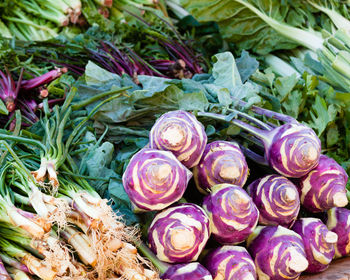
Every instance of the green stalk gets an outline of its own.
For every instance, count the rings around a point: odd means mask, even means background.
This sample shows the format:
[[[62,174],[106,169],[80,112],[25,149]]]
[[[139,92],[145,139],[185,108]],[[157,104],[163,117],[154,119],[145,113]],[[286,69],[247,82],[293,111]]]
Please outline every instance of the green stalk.
[[[0,20],[0,33],[3,38],[12,38],[12,36],[11,32],[4,23]]]
[[[332,21],[338,29],[343,29],[350,30],[350,21],[341,15],[341,14],[334,10],[326,7],[321,6],[317,4],[312,1],[308,0],[309,4],[326,14]]]
[[[292,66],[283,60],[278,57],[274,55],[269,54],[265,57],[265,61],[269,67],[271,67],[274,72],[279,75],[283,77],[288,76],[295,74],[297,78],[300,78],[301,77],[300,73],[295,70]]]
[[[244,0],[233,0],[241,4],[252,11],[276,31],[284,36],[289,39],[301,45],[314,51],[323,47],[323,39],[319,37],[308,31],[302,30],[303,29],[293,27],[284,23],[282,23],[265,14],[251,4]]]
[[[165,272],[172,266],[159,260],[153,252],[141,241],[136,241],[135,244],[136,247],[142,255],[150,260],[154,266],[158,269],[161,275],[165,273]]]
[[[118,93],[120,93],[132,88],[131,86],[128,87],[123,87],[118,89],[112,90],[98,94],[94,95],[94,96],[87,99],[85,99],[79,102],[74,104],[71,107],[73,112],[87,106],[88,105],[105,97]]]

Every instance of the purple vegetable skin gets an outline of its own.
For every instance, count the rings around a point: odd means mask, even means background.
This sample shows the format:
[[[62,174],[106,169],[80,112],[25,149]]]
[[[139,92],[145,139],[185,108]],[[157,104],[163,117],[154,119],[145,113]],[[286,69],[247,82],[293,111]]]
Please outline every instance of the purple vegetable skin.
[[[213,187],[211,193],[204,198],[203,208],[208,215],[210,222],[210,228],[214,238],[222,244],[237,244],[242,242],[247,239],[250,234],[252,233],[258,222],[259,217],[259,213],[254,203],[247,193],[240,187],[228,184],[221,184]]]
[[[260,212],[259,222],[264,225],[279,225],[287,227],[291,227],[297,218],[300,208],[300,203],[298,191],[295,185],[285,177],[277,175],[269,175],[256,180],[248,186],[247,190]]]
[[[23,68],[21,71],[17,86],[11,75],[9,71],[6,68],[6,74],[1,71],[0,72],[0,97],[4,102],[8,111],[11,112],[15,111],[16,105],[16,101],[20,88],[19,84],[21,83],[23,75]]]
[[[149,245],[151,249],[161,261],[172,263],[184,263],[198,260],[197,259],[206,244],[210,234],[209,223],[209,219],[202,208],[194,204],[188,203],[184,203],[164,210],[156,215],[149,229],[148,236]]]
[[[346,185],[348,177],[345,171],[335,160],[324,155],[321,155],[318,166],[305,176],[297,180],[297,181],[301,195],[301,203],[309,212],[322,212],[334,207],[343,207],[347,205],[348,201],[346,194]]]
[[[306,256],[302,239],[297,233],[281,226],[259,226],[250,236],[247,241],[248,250],[254,260],[256,266],[258,277],[259,279],[270,280],[297,280],[302,272],[306,270],[308,266],[308,262]]]
[[[206,266],[213,276],[213,280],[253,280],[257,279],[256,274],[256,269],[253,261],[251,257],[247,251],[244,247],[237,246],[233,246],[225,245],[214,250],[209,253],[206,258],[205,262]]]
[[[214,141],[214,142],[207,144],[201,159],[198,165],[194,167],[193,172],[196,185],[199,191],[204,194],[208,194],[207,190],[211,189],[214,185],[226,183],[236,185],[242,187],[246,182],[249,172],[248,166],[244,156],[238,145],[238,144],[225,141]]]
[[[179,264],[171,266],[161,277],[161,279],[166,280],[213,280],[212,276],[208,270],[198,262],[192,262],[194,263],[183,264]]]
[[[314,218],[302,218],[297,220],[292,229],[302,237],[304,245],[307,258],[309,264],[306,272],[313,273],[317,273],[326,270],[331,262],[334,256],[335,252],[334,245],[337,241],[338,237],[336,233],[328,230],[325,224],[323,224],[321,220]]]
[[[295,119],[291,122],[275,128],[269,127],[270,128],[260,129],[238,119],[232,119],[228,121],[227,116],[223,116],[215,113],[199,112],[197,115],[231,123],[247,131],[262,141],[265,148],[265,157],[270,166],[280,174],[287,177],[299,178],[305,175],[310,171],[317,166],[319,160],[321,149],[321,144],[320,140],[312,129],[302,124],[298,123]]]
[[[327,222],[326,224],[329,230],[330,230],[338,235],[338,239],[336,244],[334,245],[335,249],[335,257],[338,258],[350,255],[350,210],[343,208],[333,208],[327,211]]]
[[[20,84],[21,89],[28,90],[39,87],[52,81],[56,79],[68,71],[68,69],[64,67],[65,68],[58,68],[50,71],[42,75],[29,80],[23,80]]]
[[[150,132],[150,148],[171,151],[178,159],[178,160],[188,168],[191,168],[198,164],[206,146],[207,142],[207,137],[203,125],[190,113],[179,110],[177,111],[173,111],[163,114],[155,123]]]
[[[191,172],[181,164],[171,152],[144,148],[132,157],[123,175],[123,185],[125,190],[134,206],[141,211],[147,211],[160,210],[165,208],[177,201],[181,198],[185,191],[189,180],[192,176]]]

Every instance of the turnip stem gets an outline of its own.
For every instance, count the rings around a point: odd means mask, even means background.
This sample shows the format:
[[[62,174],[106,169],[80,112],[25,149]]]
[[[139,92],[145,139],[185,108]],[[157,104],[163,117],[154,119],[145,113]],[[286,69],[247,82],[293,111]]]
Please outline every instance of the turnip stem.
[[[247,114],[234,109],[229,109],[227,110],[237,114],[238,115],[244,118],[260,127],[260,128],[268,130],[271,130],[271,127],[267,124]]]
[[[170,265],[159,260],[153,252],[141,241],[138,241],[134,243],[137,248],[141,253],[142,254],[151,261],[154,266],[159,270],[160,274],[164,274],[166,271],[166,270],[170,268]]]

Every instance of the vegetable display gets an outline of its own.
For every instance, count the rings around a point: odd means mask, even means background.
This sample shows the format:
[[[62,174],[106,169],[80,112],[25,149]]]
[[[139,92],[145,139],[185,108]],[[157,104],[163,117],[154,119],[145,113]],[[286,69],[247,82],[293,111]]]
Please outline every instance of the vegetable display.
[[[206,266],[213,276],[214,280],[222,279],[233,280],[253,280],[257,279],[255,265],[251,257],[247,251],[244,247],[237,246],[233,246],[225,245],[214,250],[209,253],[206,258]]]
[[[345,171],[335,160],[324,155],[321,155],[318,166],[307,175],[297,181],[300,188],[302,205],[308,210],[312,212],[322,212],[334,207],[344,207],[349,203],[346,194],[346,187],[348,176]]]
[[[292,230],[299,234],[302,237],[306,253],[307,259],[309,263],[308,268],[305,270],[310,273],[317,273],[326,270],[331,262],[333,258],[335,253],[334,246],[337,242],[338,238],[337,234],[327,229],[326,225],[322,223],[322,221],[318,219],[312,218],[301,218],[293,225]]]
[[[259,212],[252,200],[244,190],[238,186],[227,184],[220,184],[213,187],[210,194],[204,198],[203,204],[203,208],[209,216],[211,233],[216,240],[222,244],[237,244],[242,242],[247,239],[250,234],[252,233],[258,222]]]
[[[171,152],[145,148],[133,156],[123,176],[123,185],[131,200],[138,209],[146,211],[163,209],[177,201],[182,197],[186,189],[188,182],[192,176],[191,172],[181,164]]]
[[[248,250],[254,260],[256,267],[259,279],[269,279],[273,280],[292,279],[298,279],[301,273],[307,269],[308,263],[302,239],[298,234],[281,226],[259,226],[249,238],[247,241]]]
[[[332,260],[350,256],[350,213],[348,209],[350,160],[350,32],[350,4],[345,1],[329,1],[193,0],[137,0],[47,0],[4,0],[0,7],[0,279],[149,280],[296,280],[304,278],[303,274],[321,273],[332,279]]]
[[[195,204],[186,203],[171,207],[157,214],[153,220],[148,233],[148,239],[151,249],[160,260],[171,263],[181,263],[193,261],[196,261],[206,244],[210,235],[209,220],[203,209]]]
[[[190,113],[181,110],[179,111],[173,111],[162,115],[155,123],[150,132],[150,148],[171,151],[176,156],[178,160],[188,168],[192,168],[198,164],[201,158],[207,143],[207,137],[205,133],[203,125]]]
[[[349,236],[350,228],[348,223],[350,215],[350,210],[343,208],[339,208],[335,207],[327,211],[327,222],[326,224],[328,229],[337,234],[338,239],[335,245],[334,243],[335,253],[335,257],[338,258],[346,256],[350,254],[350,246],[349,248],[350,241]]]
[[[269,175],[256,180],[248,186],[247,190],[259,210],[259,223],[265,225],[279,225],[287,227],[287,228],[292,226],[297,218],[299,213],[300,205],[298,191],[295,185],[289,180],[282,176],[274,175]]]
[[[249,171],[244,155],[237,144],[235,143],[224,141],[215,141],[206,145],[204,152],[200,161],[193,169],[193,174],[196,185],[199,191],[205,194],[215,185],[225,183],[240,186],[244,185],[248,177]]]

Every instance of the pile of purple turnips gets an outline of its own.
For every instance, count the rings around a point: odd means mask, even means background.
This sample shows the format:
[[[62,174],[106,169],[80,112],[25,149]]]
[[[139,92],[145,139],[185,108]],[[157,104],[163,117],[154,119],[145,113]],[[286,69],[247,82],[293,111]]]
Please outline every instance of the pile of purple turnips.
[[[178,280],[182,279],[263,280],[298,279],[302,272],[315,273],[326,270],[332,260],[350,254],[350,210],[343,208],[347,205],[346,186],[348,177],[344,169],[331,158],[321,154],[321,142],[312,129],[289,117],[259,108],[254,108],[258,113],[286,122],[281,126],[265,123],[257,119],[249,118],[255,125],[236,119],[229,121],[252,135],[264,145],[264,159],[275,172],[258,179],[246,186],[249,169],[243,152],[237,143],[226,141],[216,141],[209,143],[203,126],[192,113],[179,110],[166,113],[159,118],[151,129],[149,137],[149,145],[133,156],[123,176],[123,185],[136,211],[158,211],[148,230],[148,245],[159,260],[168,264],[160,271],[162,279]],[[202,204],[186,203],[179,203],[192,176],[198,189],[204,196]],[[314,217],[300,218],[300,205],[306,210],[312,213],[327,213],[327,219],[322,220]],[[220,246],[202,254],[207,242],[211,236]],[[205,116],[216,118],[214,113]]]

